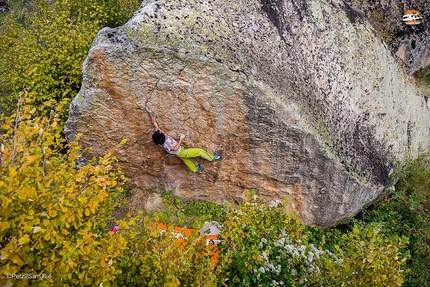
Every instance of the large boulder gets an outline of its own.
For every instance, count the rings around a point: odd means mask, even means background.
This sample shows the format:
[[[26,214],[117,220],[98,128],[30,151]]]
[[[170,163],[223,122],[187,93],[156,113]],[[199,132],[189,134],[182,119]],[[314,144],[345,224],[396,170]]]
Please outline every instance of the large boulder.
[[[291,208],[306,224],[328,227],[359,212],[365,204],[377,198],[388,184],[393,161],[416,155],[429,146],[430,114],[424,97],[365,19],[343,1],[332,0],[258,1],[201,1],[147,0],[124,26],[117,28],[104,28],[98,34],[83,65],[84,74],[82,88],[71,104],[65,133],[69,142],[82,132],[81,144],[92,149],[86,156],[102,155],[109,150],[115,150],[119,165],[131,180],[130,185],[133,189],[132,201],[134,208],[152,208],[151,203],[158,200],[157,194],[170,190],[184,199],[206,200],[221,203],[226,200],[240,201],[245,189],[257,189],[259,194],[268,200],[281,200],[289,195]],[[201,174],[192,174],[181,161],[151,142],[152,127],[144,108],[145,103],[152,107],[162,128],[176,138],[181,132],[187,135],[184,145],[200,147],[222,155],[221,161],[209,162],[198,159],[202,166]],[[117,144],[123,139],[129,140],[123,147]]]

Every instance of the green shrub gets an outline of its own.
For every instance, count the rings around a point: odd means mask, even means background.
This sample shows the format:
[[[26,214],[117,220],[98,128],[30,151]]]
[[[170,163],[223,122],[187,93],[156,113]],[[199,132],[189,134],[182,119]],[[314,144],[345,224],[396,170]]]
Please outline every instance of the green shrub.
[[[106,252],[109,243],[106,236],[106,223],[115,207],[115,200],[121,192],[124,178],[119,172],[114,170],[112,164],[113,160],[109,154],[78,169],[76,164],[81,152],[76,142],[64,146],[64,141],[60,135],[59,119],[53,112],[50,117],[34,117],[35,109],[28,105],[18,108],[16,115],[2,120],[0,188],[1,211],[0,238],[2,238],[0,257],[1,283],[5,282],[7,274],[48,274],[53,277],[40,282],[45,284],[70,285],[92,285],[113,278],[112,267],[104,264],[116,256],[115,252]],[[14,286],[26,286],[29,282],[25,280],[14,280]],[[67,153],[62,153],[65,148]]]
[[[408,238],[389,237],[382,233],[379,225],[354,225],[352,230],[342,234],[338,232],[324,231],[307,227],[301,223],[293,216],[288,215],[283,205],[279,204],[270,206],[258,200],[247,200],[243,205],[226,210],[225,219],[220,237],[223,241],[219,247],[220,251],[220,266],[218,270],[221,283],[231,286],[385,286],[401,286],[404,276],[404,267],[407,254],[403,255],[401,251],[405,246]]]
[[[376,224],[359,224],[354,226],[352,231],[342,235],[342,244],[336,247],[336,253],[340,261],[337,268],[328,268],[330,272],[332,286],[341,286],[344,282],[351,286],[402,286],[404,280],[405,266],[408,254],[402,254],[402,249],[408,244],[408,237],[387,236],[381,232],[381,226]]]
[[[390,194],[364,212],[363,219],[366,222],[380,222],[384,224],[384,232],[389,235],[405,236],[409,238],[409,243],[407,247],[411,256],[406,265],[410,271],[407,275],[404,286],[421,286],[426,287],[430,286],[430,154],[423,154],[416,159],[408,161],[396,176],[399,180],[395,186],[395,191]]]
[[[10,112],[13,105],[17,99],[16,95],[24,88],[30,91],[29,96],[35,107],[46,107],[42,104],[49,100],[61,101],[66,98],[68,101],[76,95],[79,89],[82,77],[82,64],[96,34],[101,27],[109,25],[116,26],[123,24],[132,14],[137,9],[138,1],[127,0],[123,1],[115,0],[85,0],[81,1],[57,0],[54,5],[47,4],[47,1],[37,0],[33,9],[27,13],[27,19],[23,24],[16,21],[12,14],[4,19],[0,31],[0,112]],[[63,109],[61,116],[63,121],[67,114],[67,109]],[[42,114],[49,115],[49,108],[43,110]]]
[[[173,233],[173,229],[168,229],[164,234],[154,225],[154,221],[159,221],[158,217],[139,216],[127,222],[120,222],[121,234],[114,234],[111,239],[117,241],[119,237],[122,243],[116,246],[120,253],[116,259],[115,267],[119,272],[112,286],[216,286],[215,267],[211,251],[206,245],[205,240],[199,240],[198,233],[192,234],[183,242],[178,241],[178,234]]]
[[[9,10],[8,12],[4,14],[0,14],[0,26],[5,18],[10,16],[18,22],[20,23],[24,23],[26,16],[28,11],[32,9],[25,2],[27,1],[17,0],[8,0],[10,1],[5,1],[7,2],[9,6]]]

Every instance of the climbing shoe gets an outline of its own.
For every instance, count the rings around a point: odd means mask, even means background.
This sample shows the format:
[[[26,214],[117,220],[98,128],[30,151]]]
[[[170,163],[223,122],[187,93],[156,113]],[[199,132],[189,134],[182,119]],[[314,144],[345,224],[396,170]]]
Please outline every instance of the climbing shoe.
[[[221,156],[219,155],[214,155],[213,158],[215,160],[217,160],[221,158]]]
[[[195,173],[198,173],[201,167],[199,163],[196,167],[196,169]]]

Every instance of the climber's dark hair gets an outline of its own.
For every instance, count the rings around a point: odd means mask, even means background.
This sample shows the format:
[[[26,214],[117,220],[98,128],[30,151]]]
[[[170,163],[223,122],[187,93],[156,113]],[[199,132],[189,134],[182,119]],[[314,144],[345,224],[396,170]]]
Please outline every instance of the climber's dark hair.
[[[160,145],[164,144],[165,140],[165,135],[159,131],[156,131],[152,136],[152,138],[154,142],[155,143],[159,145]]]

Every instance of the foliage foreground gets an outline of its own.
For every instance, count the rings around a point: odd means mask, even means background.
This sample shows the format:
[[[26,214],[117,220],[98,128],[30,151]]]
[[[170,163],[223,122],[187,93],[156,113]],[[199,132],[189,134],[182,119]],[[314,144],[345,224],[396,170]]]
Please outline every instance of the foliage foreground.
[[[381,227],[376,224],[363,225],[357,223],[350,232],[329,239],[326,235],[319,237],[324,231],[307,227],[286,213],[284,205],[269,206],[259,201],[248,202],[237,208],[228,209],[221,237],[225,241],[219,246],[222,252],[220,272],[227,280],[229,286],[385,286],[402,286],[406,259],[400,252],[407,242],[407,238],[388,237],[380,233]]]
[[[409,271],[404,286],[413,287],[417,286],[426,287],[430,287],[430,153],[420,155],[417,159],[407,161],[405,165],[400,169],[397,175],[398,180],[395,191],[385,197],[378,203],[371,206],[362,213],[361,220],[366,223],[376,222],[384,225],[384,233],[388,235],[407,236],[409,239],[408,249],[410,253],[410,258],[407,263]]]
[[[75,142],[66,145],[60,135],[59,119],[54,113],[49,117],[34,116],[35,109],[25,104],[14,115],[2,120],[2,131],[0,183],[1,218],[0,283],[9,286],[50,286],[301,286],[401,286],[404,280],[404,267],[407,259],[401,251],[407,244],[407,239],[381,234],[381,224],[358,224],[348,233],[330,238],[322,231],[307,227],[288,214],[282,203],[268,205],[252,197],[240,206],[223,206],[221,223],[223,227],[218,248],[219,260],[215,266],[210,249],[197,236],[191,236],[179,245],[177,235],[170,231],[163,233],[154,228],[154,222],[161,220],[159,214],[130,216],[116,222],[121,230],[117,232],[109,231],[108,223],[112,221],[115,208],[119,206],[125,178],[120,171],[113,168],[114,160],[110,154],[80,166],[75,165],[83,152]],[[202,205],[193,205],[198,207],[202,214]]]

